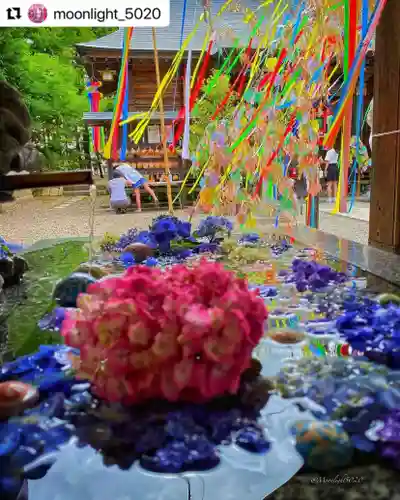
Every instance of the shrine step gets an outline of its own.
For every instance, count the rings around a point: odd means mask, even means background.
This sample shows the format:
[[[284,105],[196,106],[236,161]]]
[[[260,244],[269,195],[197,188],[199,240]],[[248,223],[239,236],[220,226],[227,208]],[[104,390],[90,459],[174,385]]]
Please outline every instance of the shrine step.
[[[65,186],[63,189],[63,195],[66,196],[89,196],[90,190],[90,186],[86,185],[77,185],[75,186]],[[98,185],[97,187],[96,185],[97,191],[97,195],[107,195],[107,188],[106,186]]]

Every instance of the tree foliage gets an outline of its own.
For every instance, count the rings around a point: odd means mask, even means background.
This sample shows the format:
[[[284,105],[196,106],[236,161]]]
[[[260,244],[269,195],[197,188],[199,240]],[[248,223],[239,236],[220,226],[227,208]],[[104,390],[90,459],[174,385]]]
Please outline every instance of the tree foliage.
[[[212,117],[229,92],[230,86],[230,81],[229,76],[225,74],[221,74],[209,90],[211,82],[215,80],[215,70],[205,82],[202,88],[202,94],[198,102],[195,106],[192,113],[192,122],[190,132],[190,150],[193,154],[204,137],[206,127],[212,122]],[[222,119],[230,119],[234,111],[237,97],[235,93],[232,93],[225,105],[221,107],[220,112],[217,117],[218,121]]]
[[[190,131],[190,142],[189,147],[192,157],[196,158],[192,165],[192,169],[197,175],[207,162],[209,158],[209,141],[218,124],[225,120],[230,123],[236,108],[238,95],[233,91],[225,103],[224,101],[229,93],[230,87],[230,79],[228,75],[222,73],[215,81],[215,70],[205,82],[202,88],[202,93],[198,102],[195,106],[192,113],[192,121]],[[218,115],[213,118],[218,109]]]
[[[82,139],[84,131],[81,114],[88,109],[88,98],[85,92],[85,69],[78,61],[75,50],[75,44],[82,42],[93,40],[110,32],[112,28],[93,29],[89,28],[1,28],[0,33],[0,79],[4,79],[19,90],[27,103],[33,123],[33,141],[46,157],[51,168],[66,168],[79,166],[79,161],[82,157]]]

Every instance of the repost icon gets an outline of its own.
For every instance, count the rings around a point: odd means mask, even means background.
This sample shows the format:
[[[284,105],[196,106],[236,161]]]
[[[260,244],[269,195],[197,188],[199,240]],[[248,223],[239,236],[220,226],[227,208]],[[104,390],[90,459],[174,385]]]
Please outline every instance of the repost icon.
[[[11,21],[15,21],[16,20],[21,19],[21,9],[18,7],[11,7],[13,8],[8,8],[6,9],[7,15],[7,20]]]

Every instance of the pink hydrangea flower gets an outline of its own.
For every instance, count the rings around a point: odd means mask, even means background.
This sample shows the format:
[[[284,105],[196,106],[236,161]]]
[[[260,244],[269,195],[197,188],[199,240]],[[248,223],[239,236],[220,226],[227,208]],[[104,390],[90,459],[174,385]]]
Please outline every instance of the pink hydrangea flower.
[[[99,281],[89,287],[88,293],[79,296],[77,309],[69,312],[61,330],[67,344],[80,349],[78,374],[91,380],[93,389],[99,397],[125,404],[135,404],[149,399],[160,398],[172,401],[182,400],[201,402],[229,393],[237,392],[242,374],[249,366],[253,349],[262,337],[267,313],[263,300],[249,290],[245,281],[237,278],[217,263],[202,261],[201,265],[191,268],[179,265],[165,271],[155,268],[133,266],[122,276]]]

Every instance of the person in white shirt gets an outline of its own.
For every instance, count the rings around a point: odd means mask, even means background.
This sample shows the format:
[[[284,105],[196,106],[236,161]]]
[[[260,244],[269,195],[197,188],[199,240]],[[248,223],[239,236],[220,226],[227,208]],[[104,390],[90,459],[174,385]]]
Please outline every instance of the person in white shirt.
[[[331,147],[331,149],[327,151],[325,158],[326,170],[326,178],[327,186],[328,200],[331,204],[335,200],[337,192],[337,188],[339,179],[339,170],[338,163],[339,155],[335,149]]]
[[[117,166],[115,170],[119,172],[126,180],[130,182],[134,191],[136,199],[137,211],[141,212],[141,207],[140,190],[141,186],[147,192],[148,192],[153,199],[155,204],[158,205],[158,201],[157,197],[154,192],[149,185],[146,179],[134,168],[128,164],[122,163]]]

